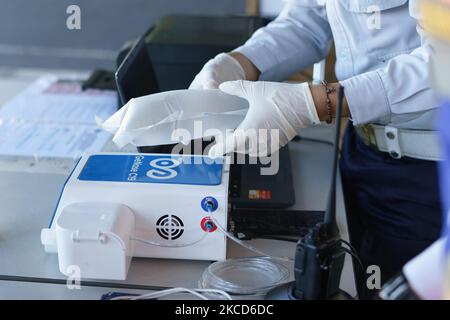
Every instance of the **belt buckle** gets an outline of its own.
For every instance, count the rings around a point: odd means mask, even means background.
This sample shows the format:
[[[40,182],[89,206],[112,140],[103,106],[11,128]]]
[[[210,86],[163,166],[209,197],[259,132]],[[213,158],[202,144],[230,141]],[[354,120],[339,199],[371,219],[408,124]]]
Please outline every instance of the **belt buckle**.
[[[378,146],[374,128],[371,124],[367,124],[365,125],[358,126],[358,130],[363,141],[367,146],[369,146],[377,148],[377,146]]]

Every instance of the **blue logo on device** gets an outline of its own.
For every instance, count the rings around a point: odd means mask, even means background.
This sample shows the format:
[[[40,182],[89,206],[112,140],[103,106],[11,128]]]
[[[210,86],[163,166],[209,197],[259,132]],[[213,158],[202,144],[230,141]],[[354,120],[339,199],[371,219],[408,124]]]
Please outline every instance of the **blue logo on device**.
[[[154,179],[170,179],[176,177],[178,173],[173,169],[179,166],[182,163],[176,159],[168,158],[162,158],[160,159],[155,159],[150,162],[151,169],[147,172],[147,177]]]
[[[189,184],[192,185],[219,185],[221,181],[223,164],[209,158],[200,156],[184,155],[152,155],[101,154],[90,156],[86,162],[78,177],[79,180],[88,181],[132,182],[141,183]]]

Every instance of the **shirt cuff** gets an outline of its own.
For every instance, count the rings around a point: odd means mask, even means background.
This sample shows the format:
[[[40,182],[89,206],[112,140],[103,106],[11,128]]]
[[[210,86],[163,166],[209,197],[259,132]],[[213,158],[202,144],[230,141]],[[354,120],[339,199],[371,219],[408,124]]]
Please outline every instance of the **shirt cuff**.
[[[391,111],[387,96],[380,74],[376,71],[372,71],[352,77],[346,80],[340,81],[340,83],[345,89],[345,94],[351,115],[351,119],[354,125],[360,125],[370,123],[389,123],[391,118]]]
[[[277,61],[277,59],[271,56],[269,50],[261,43],[256,42],[251,44],[245,44],[232,51],[238,52],[242,54],[250,60],[257,68],[261,72],[259,80],[264,80],[271,79],[272,75],[271,75],[274,64],[274,61]]]

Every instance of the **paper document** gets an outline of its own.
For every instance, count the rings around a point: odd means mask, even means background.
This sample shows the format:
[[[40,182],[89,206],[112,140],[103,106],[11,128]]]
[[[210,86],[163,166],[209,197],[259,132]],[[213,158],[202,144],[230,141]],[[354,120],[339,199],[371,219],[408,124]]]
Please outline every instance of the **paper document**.
[[[0,155],[63,158],[77,158],[85,152],[91,152],[100,151],[112,136],[99,128],[96,123],[95,118],[109,118],[117,109],[117,94],[113,91],[86,90],[82,92],[80,81],[76,79],[66,80],[61,80],[53,76],[46,76],[39,79],[22,93],[0,108]]]

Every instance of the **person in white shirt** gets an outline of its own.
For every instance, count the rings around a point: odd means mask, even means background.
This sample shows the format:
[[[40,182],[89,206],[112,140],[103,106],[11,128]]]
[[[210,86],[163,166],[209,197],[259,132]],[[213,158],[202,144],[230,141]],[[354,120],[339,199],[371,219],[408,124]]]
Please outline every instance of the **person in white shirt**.
[[[430,84],[428,65],[430,54],[429,40],[423,31],[415,0],[290,0],[276,19],[267,26],[257,31],[244,45],[229,53],[220,54],[206,64],[190,85],[191,89],[216,89],[248,99],[250,107],[246,117],[238,129],[260,129],[279,130],[279,146],[285,145],[303,129],[325,121],[330,123],[336,113],[337,87],[345,87],[344,115],[351,119],[342,147],[341,172],[351,241],[356,248],[365,266],[378,265],[381,269],[383,281],[398,273],[406,262],[423,250],[439,237],[441,226],[441,207],[439,199],[436,163],[441,157],[434,122],[438,105]],[[323,59],[327,54],[334,39],[336,50],[336,72],[339,82],[315,85],[283,83],[289,76]],[[243,149],[246,140],[231,136],[216,144],[210,151],[211,157]],[[358,272],[359,293],[362,298],[370,297],[372,293],[365,285],[366,274]]]

